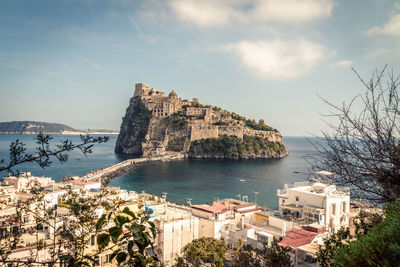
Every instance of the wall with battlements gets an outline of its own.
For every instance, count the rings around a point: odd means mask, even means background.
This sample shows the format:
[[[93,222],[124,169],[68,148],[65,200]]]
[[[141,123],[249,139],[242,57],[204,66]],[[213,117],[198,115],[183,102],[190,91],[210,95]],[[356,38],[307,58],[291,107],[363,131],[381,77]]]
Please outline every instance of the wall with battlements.
[[[242,140],[244,135],[251,136],[255,137],[256,136],[266,139],[272,142],[282,143],[282,138],[281,134],[271,131],[267,131],[253,130],[246,128],[238,126],[227,126],[205,125],[192,125],[190,133],[190,141],[199,140],[209,138],[216,138],[220,136],[226,135],[231,136],[235,136]]]
[[[192,125],[190,131],[190,141],[201,140],[201,139],[212,138],[217,138],[218,136],[218,127],[213,125]]]
[[[235,136],[242,140],[243,140],[243,129],[242,127],[234,126],[218,126],[218,136],[228,135],[229,136]]]
[[[268,140],[274,142],[282,143],[282,138],[281,134],[276,132],[270,131],[266,131],[254,130],[246,128],[244,128],[243,131],[244,131],[243,133],[244,135],[253,136],[258,136]]]

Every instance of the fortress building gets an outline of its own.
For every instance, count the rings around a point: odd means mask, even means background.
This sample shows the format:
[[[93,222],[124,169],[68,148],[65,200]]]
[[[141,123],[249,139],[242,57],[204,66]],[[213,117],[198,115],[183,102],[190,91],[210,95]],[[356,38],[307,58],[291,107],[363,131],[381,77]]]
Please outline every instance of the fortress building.
[[[151,110],[153,112],[153,116],[164,117],[172,115],[176,112],[182,110],[183,105],[190,105],[190,102],[184,101],[180,98],[179,98],[173,89],[167,97],[164,92],[156,91],[155,89],[144,83],[140,83],[135,85],[134,97],[140,97],[144,103],[147,109]]]

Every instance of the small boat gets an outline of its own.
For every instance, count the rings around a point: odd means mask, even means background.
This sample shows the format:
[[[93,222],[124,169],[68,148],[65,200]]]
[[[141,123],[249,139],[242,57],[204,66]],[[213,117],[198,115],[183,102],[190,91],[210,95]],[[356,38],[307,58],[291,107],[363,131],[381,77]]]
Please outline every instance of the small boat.
[[[81,160],[82,158],[78,156],[76,159],[77,160]]]
[[[240,182],[245,182],[247,180],[245,179],[240,179]]]

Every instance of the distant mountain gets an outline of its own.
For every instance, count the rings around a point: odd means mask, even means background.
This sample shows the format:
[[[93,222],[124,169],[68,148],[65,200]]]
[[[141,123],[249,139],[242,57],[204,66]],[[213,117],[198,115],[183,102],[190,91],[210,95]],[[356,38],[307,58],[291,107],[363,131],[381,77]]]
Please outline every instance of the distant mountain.
[[[116,134],[119,132],[112,130],[100,130],[88,129],[82,130],[73,128],[64,124],[55,123],[51,123],[31,121],[12,121],[10,122],[0,122],[0,134],[37,134],[41,132],[47,134],[84,134],[89,133],[94,134],[99,133]]]

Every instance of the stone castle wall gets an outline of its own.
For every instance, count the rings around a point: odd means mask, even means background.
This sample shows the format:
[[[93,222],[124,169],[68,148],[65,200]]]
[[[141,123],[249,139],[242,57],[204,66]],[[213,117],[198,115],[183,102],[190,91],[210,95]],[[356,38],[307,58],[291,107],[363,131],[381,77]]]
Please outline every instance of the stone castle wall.
[[[268,140],[272,142],[282,143],[282,138],[281,134],[275,132],[269,131],[253,130],[246,128],[238,126],[227,126],[205,125],[192,125],[190,133],[190,141],[199,140],[209,138],[216,138],[220,136],[226,135],[231,136],[235,136],[242,140],[244,135],[253,136],[253,137],[257,136]]]
[[[243,127],[233,126],[218,126],[218,136],[228,135],[229,136],[235,136],[242,140],[243,140]]]
[[[281,134],[276,132],[270,131],[253,130],[251,129],[245,128],[242,130],[244,130],[243,134],[245,135],[252,136],[258,136],[268,140],[274,142],[282,143],[282,138]]]
[[[212,138],[217,138],[218,136],[218,127],[214,125],[193,125],[191,126],[190,135],[190,141],[201,140],[201,139]]]

